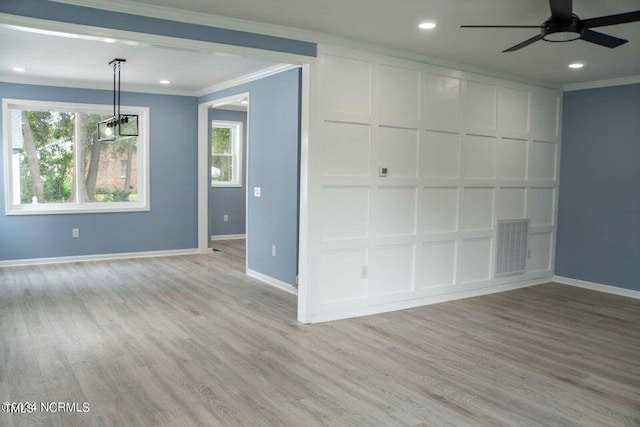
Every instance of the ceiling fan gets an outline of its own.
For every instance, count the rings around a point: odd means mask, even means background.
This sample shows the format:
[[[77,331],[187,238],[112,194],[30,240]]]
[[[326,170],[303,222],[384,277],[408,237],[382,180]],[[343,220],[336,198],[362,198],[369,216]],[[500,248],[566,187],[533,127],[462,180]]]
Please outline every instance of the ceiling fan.
[[[513,52],[540,40],[551,42],[566,42],[579,39],[610,48],[615,48],[629,41],[591,30],[593,28],[640,21],[640,10],[630,12],[587,19],[583,20],[573,13],[572,0],[549,0],[551,12],[551,17],[541,25],[461,25],[461,28],[537,28],[541,29],[541,33],[502,52]]]

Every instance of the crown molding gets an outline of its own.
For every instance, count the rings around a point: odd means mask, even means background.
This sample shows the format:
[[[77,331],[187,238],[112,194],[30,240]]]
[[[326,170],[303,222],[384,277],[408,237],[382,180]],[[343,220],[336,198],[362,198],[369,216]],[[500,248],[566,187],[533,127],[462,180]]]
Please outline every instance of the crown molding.
[[[201,97],[219,91],[264,78],[296,68],[301,68],[297,65],[285,64],[279,64],[258,71],[223,82],[203,88],[194,92],[196,96]]]
[[[581,83],[567,84],[562,87],[563,91],[572,91],[590,89],[625,85],[632,84],[636,84],[640,83],[640,75],[635,75],[626,77],[602,80]]]
[[[113,82],[101,82],[65,79],[41,77],[18,76],[10,74],[0,73],[0,82],[23,84],[43,86],[49,86],[70,88],[89,89],[113,91]],[[195,92],[190,90],[184,90],[168,88],[160,88],[151,86],[130,84],[123,83],[122,92],[132,92],[165,95],[183,96],[196,97]]]
[[[296,28],[226,17],[215,15],[181,10],[177,8],[144,4],[127,0],[50,0],[54,2],[124,13],[154,18],[208,26],[292,39],[363,51],[376,54],[433,65],[495,78],[504,79],[525,84],[558,90],[562,89],[562,85],[489,70],[479,67],[391,48],[382,47],[372,43],[368,43],[322,33]]]

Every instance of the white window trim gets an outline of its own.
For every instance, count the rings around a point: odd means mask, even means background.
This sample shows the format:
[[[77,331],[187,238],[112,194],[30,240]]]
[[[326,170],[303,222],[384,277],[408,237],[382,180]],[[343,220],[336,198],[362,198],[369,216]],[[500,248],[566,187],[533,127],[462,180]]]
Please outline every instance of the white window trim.
[[[137,153],[137,166],[142,182],[138,182],[138,200],[134,202],[111,202],[107,204],[102,202],[64,203],[50,203],[22,205],[13,204],[12,165],[11,141],[9,132],[11,120],[9,109],[13,108],[52,110],[56,110],[68,112],[77,112],[109,114],[113,112],[113,106],[106,104],[94,104],[41,101],[18,99],[2,99],[3,129],[5,208],[5,215],[14,215],[72,214],[89,213],[132,212],[150,211],[149,137],[149,107],[122,106],[121,109],[123,114],[136,114],[140,117]],[[79,172],[80,158],[77,147],[74,156],[74,173]]]
[[[214,182],[212,177],[210,175],[210,183],[211,187],[222,187],[241,188],[243,185],[243,131],[243,122],[236,121],[212,120],[210,126],[211,132],[214,127],[223,127],[232,129],[232,156],[233,161],[232,170],[234,179],[230,182]],[[211,139],[209,139],[210,152],[209,157],[212,158],[214,154],[211,145]]]

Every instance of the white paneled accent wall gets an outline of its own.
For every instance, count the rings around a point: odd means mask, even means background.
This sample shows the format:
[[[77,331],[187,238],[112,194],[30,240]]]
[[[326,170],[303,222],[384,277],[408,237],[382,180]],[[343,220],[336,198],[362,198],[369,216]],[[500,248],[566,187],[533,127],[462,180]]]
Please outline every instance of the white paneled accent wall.
[[[561,92],[389,57],[322,46],[318,62],[318,136],[310,145],[311,214],[310,219],[310,321],[319,321],[404,308],[457,297],[462,293],[479,290],[500,290],[513,283],[523,283],[553,276],[560,134]],[[496,220],[530,218],[527,273],[515,276],[494,279]],[[381,176],[381,168],[387,168],[387,176]]]

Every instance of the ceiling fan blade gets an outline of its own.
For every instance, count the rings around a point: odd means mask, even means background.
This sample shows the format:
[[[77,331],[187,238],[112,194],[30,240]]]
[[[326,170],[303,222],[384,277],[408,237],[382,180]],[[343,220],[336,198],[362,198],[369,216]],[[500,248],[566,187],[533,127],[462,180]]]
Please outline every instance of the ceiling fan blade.
[[[485,25],[462,25],[459,27],[464,28],[542,28],[542,26],[538,25]]]
[[[573,16],[572,0],[549,0],[549,3],[552,14],[552,19],[559,21],[563,21],[570,22]]]
[[[581,20],[584,26],[584,28],[591,28],[614,25],[640,21],[640,10],[635,11],[599,17]]]
[[[590,30],[585,30],[582,34],[581,39],[593,43],[610,48],[614,48],[628,42],[628,40],[623,39],[612,36],[594,31]]]
[[[502,50],[503,53],[516,51],[533,43],[542,39],[544,35],[540,34],[527,40],[514,46],[503,51]]]

